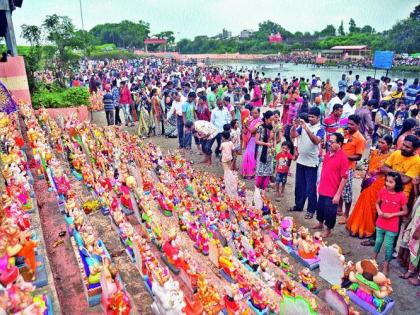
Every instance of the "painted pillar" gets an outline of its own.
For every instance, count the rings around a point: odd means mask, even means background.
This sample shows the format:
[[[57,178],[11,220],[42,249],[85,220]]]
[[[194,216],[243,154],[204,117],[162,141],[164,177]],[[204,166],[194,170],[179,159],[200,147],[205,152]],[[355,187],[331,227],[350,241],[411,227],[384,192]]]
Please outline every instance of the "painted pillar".
[[[3,83],[9,90],[16,100],[22,99],[29,104],[31,104],[31,99],[25,67],[24,60],[23,56],[9,57],[7,58],[7,62],[0,62],[0,79]]]

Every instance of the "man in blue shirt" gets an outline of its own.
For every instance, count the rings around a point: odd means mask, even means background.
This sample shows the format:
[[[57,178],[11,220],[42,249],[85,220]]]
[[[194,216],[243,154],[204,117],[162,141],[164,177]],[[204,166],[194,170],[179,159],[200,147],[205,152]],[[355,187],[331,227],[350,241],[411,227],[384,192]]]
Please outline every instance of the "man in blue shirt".
[[[344,74],[342,74],[342,78],[339,82],[338,80],[338,87],[340,92],[343,91],[341,92],[346,92],[347,88],[347,84],[346,75]]]
[[[190,149],[191,149],[192,131],[192,127],[193,123],[195,120],[195,110],[194,112],[195,105],[196,93],[194,92],[189,92],[187,101],[182,105],[183,120],[184,128],[183,144],[183,148]],[[199,140],[195,139],[197,147],[199,146]]]
[[[406,92],[406,99],[408,102],[408,104],[414,104],[417,95],[420,90],[419,81],[419,80],[420,79],[416,78],[413,83],[413,84],[408,87],[405,92]]]
[[[217,146],[215,151],[216,155],[218,158],[221,152],[220,150],[222,134],[223,130],[223,126],[226,124],[230,124],[232,117],[226,107],[225,108],[221,99],[217,99],[216,103],[217,107],[212,111],[211,118],[211,122],[218,130],[218,135],[216,136]]]
[[[103,101],[105,113],[106,114],[107,124],[108,126],[114,124],[114,99],[112,93],[111,95],[110,87],[111,86],[107,85],[105,87],[106,92],[104,96],[103,97]]]

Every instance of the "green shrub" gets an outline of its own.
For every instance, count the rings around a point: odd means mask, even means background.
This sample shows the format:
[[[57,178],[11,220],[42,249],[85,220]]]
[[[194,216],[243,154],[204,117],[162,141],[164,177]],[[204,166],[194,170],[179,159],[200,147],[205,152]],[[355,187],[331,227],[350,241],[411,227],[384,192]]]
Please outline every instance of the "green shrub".
[[[42,88],[33,94],[32,99],[33,108],[37,109],[41,107],[50,108],[55,108],[76,107],[84,105],[89,105],[89,91],[85,88],[77,87],[75,88],[70,88],[62,90],[49,90],[46,88]]]
[[[394,66],[392,69],[392,71],[411,72],[420,72],[420,68],[419,66],[411,65],[401,65],[399,66]]]

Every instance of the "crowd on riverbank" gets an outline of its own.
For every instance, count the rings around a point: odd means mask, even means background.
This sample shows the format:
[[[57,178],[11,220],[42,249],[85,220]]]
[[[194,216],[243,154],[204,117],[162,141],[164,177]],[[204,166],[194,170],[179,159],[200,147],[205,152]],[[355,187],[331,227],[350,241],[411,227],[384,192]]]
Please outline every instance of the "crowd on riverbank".
[[[286,63],[303,64],[316,64],[320,66],[332,66],[343,67],[351,69],[357,68],[362,69],[368,69],[373,68],[372,63],[372,57],[368,56],[355,59],[330,59],[326,58],[325,61],[323,58],[319,59],[318,56],[325,57],[320,54],[316,52],[306,51],[302,51],[300,52],[292,52],[288,54],[281,54],[273,56],[267,56],[266,60],[274,62]],[[406,55],[396,55],[393,60],[393,68],[395,69],[409,67],[420,67],[420,57],[413,57]]]
[[[104,90],[103,102],[108,124],[137,125],[137,134],[142,137],[158,134],[178,139],[179,148],[186,154],[203,154],[205,163],[213,163],[215,158],[220,160],[227,176],[232,176],[230,170],[239,170],[242,176],[255,179],[255,186],[260,193],[274,185],[278,192],[278,198],[282,198],[291,163],[296,163],[295,205],[288,211],[303,211],[307,201],[305,219],[317,218],[318,223],[313,227],[323,229],[325,238],[330,235],[336,223],[336,216],[341,216],[339,222],[346,225],[351,235],[366,239],[362,245],[375,245],[376,254],[385,240],[386,256],[384,271],[388,273],[388,264],[398,243],[402,260],[409,268],[404,276],[414,284],[418,283],[418,238],[420,231],[419,209],[417,201],[420,160],[418,153],[420,88],[417,79],[412,82],[402,79],[392,80],[383,76],[379,81],[371,77],[361,78],[349,70],[337,84],[340,89],[336,90],[326,77],[324,82],[315,74],[310,78],[266,78],[259,72],[235,72],[219,68],[182,66],[157,59],[91,61],[83,63],[79,74],[73,78],[71,85],[88,84],[91,93]],[[367,161],[368,167],[362,186],[362,192],[352,209],[352,179],[368,145],[372,148]],[[193,139],[198,151],[192,150]],[[242,156],[241,163],[236,163],[238,156]]]

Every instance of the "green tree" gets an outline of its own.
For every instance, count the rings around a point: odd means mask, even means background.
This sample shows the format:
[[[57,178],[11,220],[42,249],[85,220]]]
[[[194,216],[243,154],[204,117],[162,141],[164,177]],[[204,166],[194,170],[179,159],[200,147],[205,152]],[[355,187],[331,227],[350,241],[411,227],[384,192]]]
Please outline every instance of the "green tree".
[[[124,20],[118,23],[109,23],[101,24],[97,25],[88,32],[103,43],[114,43],[117,47],[144,48],[144,39],[148,37],[150,33],[150,24],[141,20],[137,23],[128,20]]]
[[[177,46],[178,51],[182,53],[188,53],[190,52],[190,48],[192,41],[188,39],[180,39],[182,40],[178,41]]]
[[[387,37],[390,42],[391,49],[397,52],[402,53],[414,53],[420,51],[420,19],[409,18],[399,22],[393,26],[391,30],[387,31]]]
[[[29,88],[31,95],[36,89],[36,84],[34,75],[36,71],[40,70],[42,55],[42,49],[41,42],[42,30],[38,26],[32,25],[27,25],[25,24],[21,26],[22,31],[20,36],[24,39],[30,44],[30,48],[28,53],[25,57],[25,67],[27,75]]]
[[[175,40],[174,32],[172,31],[164,31],[154,35],[158,38],[166,39],[168,44],[170,45],[174,44]]]
[[[410,14],[410,19],[416,20],[420,20],[420,3],[419,6],[418,4]]]
[[[357,27],[354,19],[352,18],[350,18],[349,23],[349,33],[355,33],[360,32],[360,28]]]
[[[46,32],[46,36],[47,40],[51,42],[57,48],[58,56],[58,61],[63,64],[64,64],[70,59],[69,48],[74,48],[75,43],[74,40],[75,32],[75,28],[70,18],[66,16],[59,16],[56,14],[47,16],[42,25],[42,26]]]
[[[84,50],[84,53],[86,53],[86,56],[90,56],[92,51],[93,50],[95,45],[100,44],[100,43],[92,34],[87,31],[83,30],[77,30],[79,31],[75,31],[74,36],[72,40],[72,45],[75,47],[79,47]]]
[[[360,30],[361,33],[366,33],[371,34],[375,33],[375,29],[371,26],[370,25],[367,25],[363,26]]]
[[[344,28],[343,19],[340,24],[340,27],[339,25],[337,32],[338,30],[338,35],[343,36],[345,35]]]
[[[298,31],[294,33],[294,38],[299,39],[303,37],[303,33],[299,31]]]
[[[267,39],[268,36],[273,33],[279,33],[282,35],[283,39],[285,39],[293,37],[293,34],[285,29],[280,25],[269,20],[259,23],[259,28],[255,35],[258,38],[263,39]]]
[[[319,34],[321,36],[335,36],[336,34],[336,28],[332,25],[330,24],[328,25],[322,30],[321,31]]]

